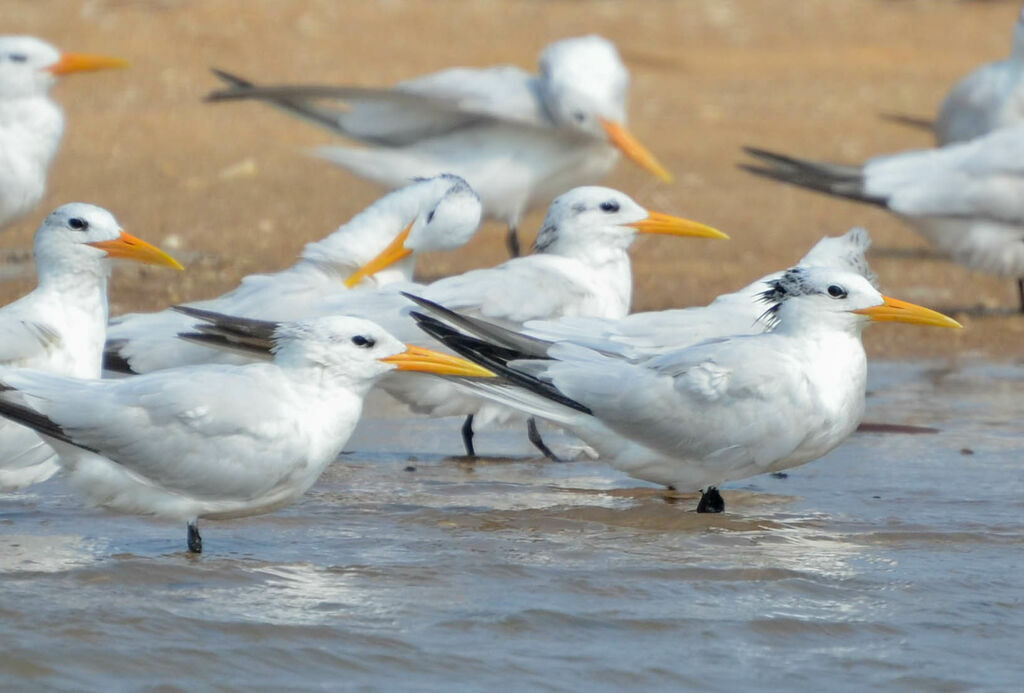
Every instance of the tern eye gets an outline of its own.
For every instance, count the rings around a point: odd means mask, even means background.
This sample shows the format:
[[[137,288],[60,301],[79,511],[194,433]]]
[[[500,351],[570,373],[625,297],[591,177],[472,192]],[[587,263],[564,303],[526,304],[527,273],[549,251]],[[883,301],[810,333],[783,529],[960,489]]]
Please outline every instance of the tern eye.
[[[832,297],[838,299],[847,298],[848,292],[844,288],[838,285],[830,285],[827,290],[828,294]]]
[[[88,222],[80,218],[75,217],[68,221],[68,225],[71,229],[85,231],[89,226]]]
[[[16,63],[24,63],[28,61],[28,56],[24,54],[16,53],[7,55],[10,61]]]
[[[620,209],[620,204],[616,201],[607,201],[600,204],[600,209],[605,212],[612,213],[618,212]]]
[[[351,338],[352,343],[359,347],[368,348],[372,348],[375,344],[375,340],[361,335],[357,335]]]
[[[586,118],[585,114],[581,111],[574,111],[572,114],[573,119],[577,122],[580,123],[584,122]]]
[[[432,219],[434,218],[435,210],[431,210],[428,214],[426,218],[426,222],[427,224],[431,223]]]

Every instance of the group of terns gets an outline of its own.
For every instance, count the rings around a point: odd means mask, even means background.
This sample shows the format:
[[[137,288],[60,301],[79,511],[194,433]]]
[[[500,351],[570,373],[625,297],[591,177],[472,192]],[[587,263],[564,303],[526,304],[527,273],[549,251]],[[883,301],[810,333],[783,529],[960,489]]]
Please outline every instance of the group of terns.
[[[453,68],[386,88],[261,85],[219,69],[214,72],[226,85],[207,100],[259,99],[361,143],[362,147],[324,147],[321,156],[392,190],[321,241],[308,244],[289,269],[246,277],[229,293],[152,313],[108,317],[106,291],[112,258],[182,269],[172,257],[123,231],[111,213],[93,205],[71,202],[50,213],[34,235],[38,288],[0,312],[0,489],[18,489],[60,472],[95,505],[186,522],[189,551],[203,550],[197,521],[266,513],[297,500],[339,455],[362,414],[364,397],[377,385],[418,413],[461,417],[465,453],[475,456],[474,427],[519,419],[538,450],[555,458],[536,427],[537,417],[576,434],[606,462],[637,478],[700,495],[698,512],[722,512],[721,483],[801,465],[825,455],[854,432],[864,412],[866,360],[860,334],[872,320],[960,328],[951,317],[882,294],[864,256],[871,241],[863,228],[820,241],[795,263],[703,306],[631,314],[632,275],[628,249],[638,233],[724,240],[725,234],[704,224],[649,210],[620,191],[594,186],[622,154],[666,182],[672,176],[626,128],[628,73],[611,41],[591,36],[559,40],[542,51],[537,75],[515,67]],[[1018,279],[1024,308],[1024,148],[1016,90],[1024,64],[1024,17],[1010,58],[977,71],[954,89],[937,120],[938,149],[881,157],[861,166],[825,164],[751,147],[757,173],[827,193],[885,206],[969,268]],[[119,59],[65,54],[31,37],[0,37],[0,227],[29,212],[38,203],[64,125],[61,111],[46,93],[59,74],[124,65]],[[414,280],[418,253],[459,248],[472,237],[485,217],[507,223],[512,260],[423,285]],[[520,258],[517,228],[528,209],[550,203],[532,252]]]

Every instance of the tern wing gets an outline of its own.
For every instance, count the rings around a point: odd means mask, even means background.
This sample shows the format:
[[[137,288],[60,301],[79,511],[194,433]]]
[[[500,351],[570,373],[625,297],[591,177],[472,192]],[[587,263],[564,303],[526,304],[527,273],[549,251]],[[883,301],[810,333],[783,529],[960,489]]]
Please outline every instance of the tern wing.
[[[280,398],[273,366],[261,364],[237,369],[215,366],[176,369],[128,379],[88,381],[25,370],[6,373],[2,376],[3,387],[14,388],[0,399],[0,412],[52,438],[108,457],[144,483],[153,483],[201,498],[206,496],[248,498],[260,495],[279,483],[279,461],[303,453],[292,449],[295,424],[285,398]],[[19,405],[14,397],[24,397],[25,405]]]
[[[207,96],[210,101],[257,99],[266,101],[340,134],[369,143],[389,147],[402,147],[484,121],[498,121],[530,127],[551,127],[551,122],[542,105],[536,77],[518,68],[505,66],[486,69],[455,68],[401,83],[393,88],[377,88],[303,85],[257,86],[241,78],[218,70],[216,74],[232,85]]]

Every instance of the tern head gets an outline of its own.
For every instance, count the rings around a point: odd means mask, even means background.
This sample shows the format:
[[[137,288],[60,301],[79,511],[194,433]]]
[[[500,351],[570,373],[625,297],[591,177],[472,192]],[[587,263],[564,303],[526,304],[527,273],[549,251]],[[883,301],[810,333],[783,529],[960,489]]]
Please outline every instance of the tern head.
[[[597,250],[612,249],[619,250],[627,248],[633,241],[637,233],[647,233],[727,239],[726,235],[708,226],[681,218],[646,210],[625,194],[613,189],[596,186],[586,186],[573,189],[555,199],[550,206],[534,245],[535,252],[573,256]]]
[[[46,92],[59,76],[76,72],[126,66],[126,61],[105,56],[68,53],[63,54],[50,44],[32,36],[0,36],[0,99],[14,99],[35,96]]]
[[[160,265],[182,269],[179,263],[161,250],[123,231],[115,218],[109,211],[94,205],[82,203],[70,203],[61,206],[49,214],[35,234],[34,245],[37,267],[41,280],[54,273],[65,273],[84,271],[105,275],[108,270],[107,258],[125,258],[148,264]]]
[[[478,228],[481,220],[482,208],[480,198],[463,178],[450,174],[421,179],[384,197],[376,203],[389,208],[389,212],[385,217],[392,228],[393,236],[386,247],[347,278],[345,284],[350,288],[367,278],[419,252],[454,249],[460,247],[470,240]]]
[[[870,269],[865,255],[872,242],[867,230],[861,227],[854,227],[840,237],[823,237],[797,264],[805,267],[818,266],[849,270],[864,276],[874,287],[878,287],[877,274]]]
[[[671,174],[660,165],[651,153],[626,130],[626,103],[629,80],[629,75],[613,43],[599,36],[591,36],[565,39],[550,44],[541,55],[539,62],[542,96],[546,109],[555,122],[562,127],[580,131],[592,137],[609,140],[635,163],[665,181],[671,181]]]
[[[853,330],[859,333],[870,321],[892,321],[955,328],[962,327],[958,322],[933,310],[883,295],[861,274],[845,269],[829,267],[798,267],[789,269],[778,279],[768,283],[769,287],[762,295],[763,300],[771,305],[763,316],[771,322],[780,324],[778,329],[798,329],[806,325],[821,326]]]
[[[493,373],[464,359],[423,348],[403,344],[376,323],[360,318],[341,316],[330,316],[279,324],[275,331],[273,350],[277,364],[288,366],[315,367],[350,384],[363,384],[367,387],[385,374],[394,370],[413,371],[465,377],[494,377]]]

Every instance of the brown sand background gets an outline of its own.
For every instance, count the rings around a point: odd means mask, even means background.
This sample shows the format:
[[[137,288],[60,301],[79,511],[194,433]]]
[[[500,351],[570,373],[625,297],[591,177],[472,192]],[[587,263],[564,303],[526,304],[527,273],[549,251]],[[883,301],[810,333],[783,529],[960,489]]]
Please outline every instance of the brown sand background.
[[[952,312],[968,328],[958,333],[901,325],[876,325],[865,337],[872,356],[1021,359],[1024,317],[994,310],[1017,305],[1013,282],[974,274],[937,256],[910,229],[877,208],[835,200],[755,178],[735,168],[745,143],[807,156],[856,162],[869,156],[930,145],[929,135],[883,122],[875,116],[884,110],[931,117],[950,84],[982,62],[1006,56],[1019,3],[906,0],[641,0],[595,2],[518,0],[345,2],[330,0],[3,0],[4,32],[36,34],[67,50],[111,53],[132,60],[130,70],[70,77],[54,90],[70,122],[43,204],[0,238],[7,263],[27,263],[32,231],[49,210],[65,201],[90,201],[110,208],[130,232],[167,248],[189,267],[185,273],[126,265],[116,272],[111,291],[113,314],[213,296],[233,287],[242,275],[290,265],[303,243],[323,237],[381,194],[378,189],[301,151],[332,140],[332,135],[258,104],[202,104],[201,97],[218,84],[207,69],[217,65],[260,81],[383,85],[448,66],[511,63],[532,69],[544,44],[562,37],[597,32],[616,42],[632,74],[630,127],[678,178],[667,186],[624,161],[606,182],[631,194],[644,206],[710,223],[732,235],[732,243],[642,237],[633,247],[637,310],[700,304],[798,259],[819,237],[865,224],[876,241],[871,260],[889,294]],[[420,274],[433,277],[497,263],[506,258],[500,226],[491,224],[469,246],[455,253],[425,257]],[[32,288],[32,274],[27,272],[0,284],[0,300],[6,302]],[[522,225],[530,241],[542,215],[538,211]]]

